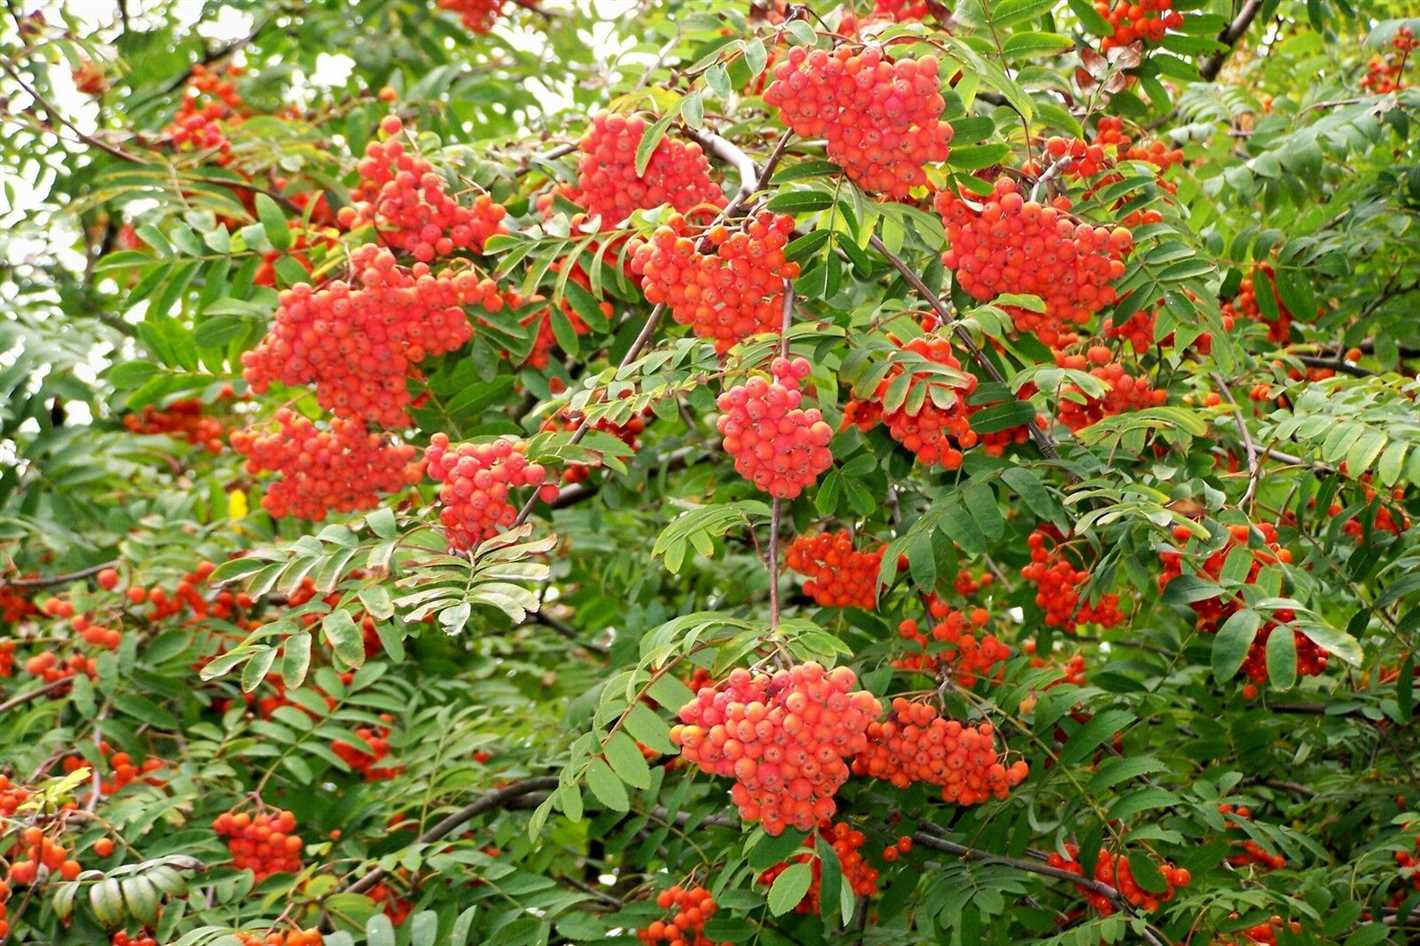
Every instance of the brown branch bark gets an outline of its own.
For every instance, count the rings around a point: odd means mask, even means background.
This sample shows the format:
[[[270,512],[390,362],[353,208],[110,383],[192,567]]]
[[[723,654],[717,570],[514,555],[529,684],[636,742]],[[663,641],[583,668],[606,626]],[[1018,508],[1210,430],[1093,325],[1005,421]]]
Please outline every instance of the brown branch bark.
[[[54,576],[44,576],[29,578],[0,578],[0,587],[47,587],[62,584],[91,576],[104,569],[118,566],[118,561],[114,560],[101,563],[68,573]]]
[[[1201,67],[1200,72],[1204,80],[1211,82],[1215,79],[1233,48],[1246,32],[1263,7],[1263,0],[1247,0],[1232,21],[1219,33],[1217,40],[1229,48],[1212,55]]]

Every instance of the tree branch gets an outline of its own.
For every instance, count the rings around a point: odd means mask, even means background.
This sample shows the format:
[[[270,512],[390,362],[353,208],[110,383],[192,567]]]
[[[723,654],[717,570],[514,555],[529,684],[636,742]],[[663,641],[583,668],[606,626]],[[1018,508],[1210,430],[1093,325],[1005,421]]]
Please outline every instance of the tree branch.
[[[47,587],[61,584],[89,577],[107,568],[116,567],[119,563],[116,559],[83,568],[73,572],[47,577],[17,578],[8,579],[0,577],[0,587]]]
[[[540,610],[529,615],[532,621],[550,628],[558,634],[586,650],[603,657],[609,655],[609,649],[602,645],[583,640],[581,634],[569,624]]]
[[[1239,501],[1239,508],[1249,506],[1256,492],[1261,472],[1257,449],[1246,426],[1245,419],[1225,379],[1218,373],[1213,373],[1212,377],[1215,384],[1230,405],[1233,419],[1246,453],[1248,476],[1246,488]]]
[[[45,686],[25,693],[19,694],[0,704],[0,714],[41,697],[54,693],[72,683],[72,679],[64,678],[45,685]]]
[[[1203,79],[1210,82],[1216,78],[1228,56],[1237,42],[1246,32],[1264,5],[1263,0],[1247,0],[1236,16],[1218,35],[1217,40],[1229,48],[1213,55],[1201,66],[1200,73]]]
[[[491,810],[508,807],[511,802],[533,792],[550,791],[557,787],[559,780],[557,776],[539,776],[525,779],[486,793],[475,801],[452,813],[418,836],[416,843],[427,843],[444,838],[478,815]],[[386,873],[378,865],[346,888],[344,892],[360,893],[368,890],[377,884]]]

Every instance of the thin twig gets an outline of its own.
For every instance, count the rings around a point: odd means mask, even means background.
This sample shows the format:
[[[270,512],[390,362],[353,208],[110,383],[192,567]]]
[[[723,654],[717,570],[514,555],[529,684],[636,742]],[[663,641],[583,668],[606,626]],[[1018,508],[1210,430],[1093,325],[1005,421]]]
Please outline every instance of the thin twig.
[[[1234,423],[1244,447],[1246,454],[1248,477],[1246,488],[1239,501],[1239,507],[1251,507],[1261,475],[1261,467],[1258,457],[1258,452],[1249,432],[1243,415],[1226,381],[1220,374],[1215,372],[1212,376],[1213,381],[1230,406]]]
[[[0,579],[0,587],[49,587],[88,577],[107,568],[116,567],[119,563],[115,560],[94,565],[72,572],[54,576],[26,578]]]
[[[1067,154],[1060,157],[1047,168],[1036,181],[1032,188],[1029,199],[1033,202],[1038,201],[1041,192],[1045,185],[1068,169],[1073,160],[1071,155]]]
[[[549,791],[557,787],[559,780],[557,776],[541,776],[525,779],[486,793],[475,801],[452,813],[418,836],[415,844],[424,844],[442,839],[455,831],[468,821],[482,813],[505,807],[514,800],[532,792]],[[386,873],[377,865],[344,890],[350,893],[361,893],[375,886]]]
[[[1217,40],[1228,48],[1218,52],[1205,61],[1199,73],[1205,81],[1213,81],[1236,44],[1246,32],[1264,4],[1264,0],[1247,0],[1237,15],[1219,34]]]
[[[66,678],[54,681],[38,689],[19,694],[0,704],[0,714],[38,698],[51,694],[72,683],[71,679]]]
[[[583,640],[581,634],[569,624],[547,614],[543,609],[529,615],[530,619],[551,629],[563,637],[576,644],[584,649],[600,656],[607,656],[610,652],[605,646],[595,643]]]

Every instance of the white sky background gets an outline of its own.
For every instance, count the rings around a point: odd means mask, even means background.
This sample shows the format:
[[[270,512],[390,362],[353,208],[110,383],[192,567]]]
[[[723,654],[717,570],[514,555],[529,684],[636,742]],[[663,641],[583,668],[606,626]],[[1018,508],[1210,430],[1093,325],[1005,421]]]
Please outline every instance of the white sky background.
[[[14,186],[15,202],[0,215],[0,226],[11,231],[3,246],[3,256],[12,266],[33,259],[57,258],[74,270],[83,269],[84,257],[73,249],[76,233],[62,216],[43,221],[46,231],[25,233],[15,230],[44,207],[50,184],[46,171],[33,167],[18,175],[10,168],[0,172]],[[591,7],[599,21],[588,41],[600,60],[626,66],[637,63],[651,64],[655,57],[650,52],[632,52],[635,40],[616,37],[615,22],[636,9],[638,0],[542,0],[552,9],[571,3]],[[172,6],[180,30],[193,29],[213,46],[227,43],[249,34],[254,17],[226,5],[218,9],[217,15],[199,23],[203,0],[178,0]],[[42,11],[50,23],[61,23],[60,10],[78,21],[87,36],[112,36],[117,27],[116,4],[111,0],[45,0],[37,4],[24,4],[21,9]],[[53,104],[86,133],[95,130],[99,110],[95,102],[75,89],[67,63],[62,62],[50,68]],[[291,95],[298,100],[313,89],[342,86],[355,64],[349,56],[320,54],[314,74],[294,76]],[[513,47],[536,54],[546,45],[539,18],[516,11],[510,1],[509,9],[523,26],[502,20],[494,30]],[[526,88],[549,114],[572,106],[571,88],[547,84],[540,76],[523,80]],[[94,385],[113,355],[98,345],[87,365],[75,369],[83,382]],[[129,0],[129,21],[140,28],[146,13],[160,6],[150,0]],[[91,419],[86,404],[71,404],[68,424],[88,423]],[[14,460],[13,444],[0,441],[0,463]],[[12,363],[17,353],[0,351],[0,368]],[[13,288],[0,285],[0,304],[15,294]],[[427,0],[431,16],[452,16],[436,9],[434,0]],[[128,315],[138,317],[142,309]]]

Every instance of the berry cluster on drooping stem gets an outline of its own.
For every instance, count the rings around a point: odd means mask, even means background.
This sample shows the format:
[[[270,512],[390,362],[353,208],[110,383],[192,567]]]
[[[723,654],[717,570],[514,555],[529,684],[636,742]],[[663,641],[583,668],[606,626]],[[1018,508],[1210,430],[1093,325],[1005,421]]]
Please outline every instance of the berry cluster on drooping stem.
[[[823,607],[854,607],[870,610],[876,609],[877,581],[885,545],[869,551],[855,551],[852,536],[846,529],[832,532],[797,536],[786,548],[786,566],[807,577],[802,590]]]
[[[936,622],[925,635],[915,619],[906,619],[899,623],[898,634],[903,639],[915,643],[921,650],[892,660],[892,666],[951,679],[961,686],[968,687],[983,679],[999,679],[1005,661],[1011,654],[1010,648],[995,636],[983,631],[991,618],[985,608],[974,608],[968,613],[952,608],[935,594],[930,594],[926,602],[929,615]]]
[[[607,230],[622,224],[634,211],[668,205],[683,215],[705,207],[713,212],[726,204],[724,194],[710,176],[710,166],[699,144],[682,142],[668,135],[658,141],[640,175],[636,174],[636,157],[648,124],[638,115],[624,116],[609,112],[599,112],[578,144],[579,157],[577,184],[562,186],[557,193],[586,210],[588,215],[600,218],[600,229]],[[550,200],[542,201],[544,208],[550,206]]]
[[[903,344],[893,337],[901,352],[878,385],[870,401],[876,408],[853,408],[853,422],[861,429],[869,429],[878,420],[886,424],[891,437],[914,454],[919,462],[953,471],[961,467],[964,451],[978,444],[978,435],[970,427],[968,398],[978,385],[975,376],[964,371],[952,351],[950,342],[938,335],[927,333]],[[889,409],[886,400],[889,394],[901,388],[899,380],[904,374],[909,377],[902,402]],[[934,323],[924,322],[924,330],[929,330]],[[863,402],[850,402],[851,408]]]
[[[772,382],[758,376],[721,394],[716,402],[722,413],[717,425],[725,451],[735,459],[735,470],[759,489],[778,499],[793,499],[833,463],[828,445],[834,433],[817,408],[803,410],[800,386],[812,369],[807,359],[790,359],[776,356],[771,366]]]
[[[368,243],[351,253],[352,282],[337,280],[318,288],[302,282],[281,293],[274,321],[260,344],[242,355],[243,377],[257,394],[265,393],[273,382],[289,385],[314,385],[320,406],[341,418],[353,418],[395,429],[409,425],[408,407],[413,399],[407,387],[419,363],[428,357],[457,350],[470,340],[473,330],[461,306],[480,306],[489,313],[503,309],[504,297],[494,282],[469,270],[432,272],[422,261],[407,269],[399,265],[392,251]]]
[[[667,304],[676,323],[689,326],[697,336],[713,340],[717,352],[722,354],[749,335],[778,331],[781,323],[785,281],[798,277],[799,265],[786,259],[784,251],[794,227],[793,217],[762,211],[733,230],[723,225],[712,226],[698,241],[684,216],[675,214],[656,230],[649,242],[634,240],[630,243],[630,269],[638,276],[647,302]],[[706,252],[697,243],[706,243]]]
[[[367,430],[361,421],[338,418],[331,420],[326,429],[317,428],[311,421],[283,407],[274,417],[280,429],[267,433],[245,430],[232,433],[232,447],[247,458],[246,470],[253,475],[267,470],[281,475],[267,486],[261,506],[274,517],[290,516],[321,522],[329,512],[351,512],[375,508],[383,495],[397,492],[419,482],[423,474],[413,446],[395,442]]]
[[[542,499],[549,500],[556,497],[557,485],[547,481],[547,472],[541,464],[529,463],[525,456],[526,444],[511,437],[502,437],[491,443],[452,445],[446,433],[433,434],[425,455],[429,476],[439,483],[440,515],[450,547],[459,550],[470,550],[514,523],[518,512],[509,501],[510,490],[525,487],[537,488]]]
[[[1293,315],[1283,302],[1277,286],[1274,268],[1268,262],[1256,265],[1241,281],[1235,296],[1222,304],[1221,311],[1224,318],[1235,322],[1241,318],[1262,322],[1267,328],[1268,338],[1273,344],[1284,345],[1291,339]],[[1269,303],[1268,309],[1276,313],[1271,315],[1259,302],[1258,291],[1259,283],[1264,287]]]
[[[1147,378],[1131,375],[1118,363],[1113,360],[1113,353],[1106,346],[1094,345],[1084,354],[1056,353],[1056,362],[1059,367],[1088,373],[1106,386],[1106,391],[1098,397],[1091,396],[1073,382],[1061,386],[1057,416],[1061,423],[1072,431],[1079,431],[1098,422],[1107,416],[1163,405],[1167,400],[1167,390],[1153,388]]]
[[[1245,837],[1236,842],[1239,851],[1227,856],[1227,862],[1234,867],[1243,867],[1254,865],[1263,870],[1281,870],[1287,865],[1286,858],[1280,854],[1271,853],[1250,838]],[[1239,821],[1251,819],[1252,814],[1249,806],[1221,803],[1217,806],[1219,813],[1225,815],[1224,823],[1228,829],[1242,831]]]
[[[1168,31],[1182,27],[1183,17],[1179,12],[1171,9],[1172,0],[1118,0],[1112,4],[1107,0],[1096,0],[1094,7],[1097,13],[1107,21],[1114,31],[1101,40],[1101,52],[1136,42],[1159,43]]]
[[[1079,624],[1094,624],[1106,629],[1123,623],[1124,617],[1119,608],[1119,595],[1111,593],[1099,595],[1093,603],[1083,599],[1081,589],[1090,577],[1089,571],[1075,567],[1065,554],[1063,546],[1064,537],[1053,525],[1045,524],[1032,531],[1027,540],[1031,561],[1021,569],[1022,576],[1036,587],[1035,603],[1043,610],[1045,624],[1073,633]]]
[[[893,700],[887,719],[869,724],[866,749],[854,758],[852,765],[854,775],[887,780],[900,789],[920,781],[939,787],[942,800],[955,804],[974,805],[1006,797],[1030,772],[1023,759],[1007,764],[997,749],[994,728],[990,722],[971,725],[942,717],[935,706],[900,697]]]
[[[358,168],[360,183],[351,194],[356,203],[341,210],[336,219],[346,230],[366,224],[374,225],[381,241],[426,263],[463,249],[481,254],[486,239],[505,230],[506,209],[482,193],[467,207],[446,194],[444,180],[427,160],[407,152],[398,136],[405,128],[398,117],[390,115],[381,121],[380,130],[390,140],[370,143]]]
[[[214,456],[222,451],[225,428],[220,420],[204,415],[204,403],[198,398],[187,398],[175,401],[160,409],[146,404],[141,412],[123,415],[123,425],[128,431],[142,435],[163,434],[186,440],[189,444],[202,447]],[[230,397],[230,385],[224,392]]]
[[[838,860],[842,878],[856,896],[870,897],[877,893],[879,871],[866,861],[860,851],[866,841],[866,835],[845,822],[831,822],[820,826],[816,834],[829,844]],[[812,879],[808,890],[795,908],[797,913],[813,915],[819,913],[821,902],[822,861],[812,853],[802,853],[768,868],[759,875],[758,883],[769,887],[793,863],[807,863],[811,865]],[[815,834],[810,834],[804,841],[804,846],[811,852],[815,849]]]
[[[437,7],[458,15],[465,28],[475,35],[482,35],[488,33],[502,13],[507,0],[436,0]]]
[[[226,841],[235,869],[251,869],[257,883],[274,874],[299,872],[302,865],[301,859],[304,843],[296,833],[296,820],[291,811],[284,811],[250,813],[233,811],[221,814],[214,821],[212,826],[215,833]]]
[[[1042,314],[1011,305],[1006,308],[1019,332],[1035,334],[1049,348],[1065,348],[1076,340],[1075,330],[1100,309],[1116,301],[1114,282],[1125,274],[1123,259],[1133,248],[1132,234],[1125,227],[1105,228],[1077,222],[1069,216],[1070,201],[1062,195],[1046,206],[1023,197],[1015,180],[1002,176],[981,204],[949,190],[938,191],[933,203],[947,228],[948,248],[941,257],[964,291],[978,300],[989,301],[1002,293],[1037,295],[1045,304]]]
[[[672,911],[666,920],[656,920],[636,931],[637,938],[647,946],[664,943],[668,946],[730,946],[730,943],[718,943],[704,935],[704,925],[717,911],[717,906],[709,891],[702,887],[686,887],[675,885],[659,893],[655,902],[663,910]]]
[[[1133,907],[1151,912],[1173,899],[1177,889],[1188,886],[1191,881],[1191,873],[1166,861],[1159,861],[1155,866],[1165,882],[1165,891],[1155,893],[1144,890],[1135,879],[1128,859],[1121,853],[1100,849],[1096,858],[1092,879],[1114,889],[1121,898]],[[1065,856],[1055,851],[1049,854],[1046,862],[1049,866],[1085,877],[1077,844],[1065,844]],[[1079,886],[1080,890],[1087,903],[1101,915],[1108,916],[1118,911],[1119,903],[1100,890]]]
[[[876,699],[866,691],[853,689],[858,680],[852,670],[841,666],[829,672],[812,661],[770,675],[737,668],[718,686],[702,688],[679,712],[681,723],[672,728],[670,740],[681,749],[681,756],[711,774],[736,779],[730,795],[744,821],[760,823],[769,835],[778,835],[789,825],[805,832],[836,814],[834,795],[851,774],[845,760],[867,749],[866,730],[881,711]]]
[[[936,58],[889,60],[880,47],[870,46],[857,53],[845,44],[832,52],[794,47],[773,71],[774,80],[763,94],[766,104],[780,108],[782,122],[804,138],[827,138],[827,156],[862,188],[896,198],[907,197],[912,189],[928,184],[923,165],[947,160],[954,129],[941,118],[944,107]]]

